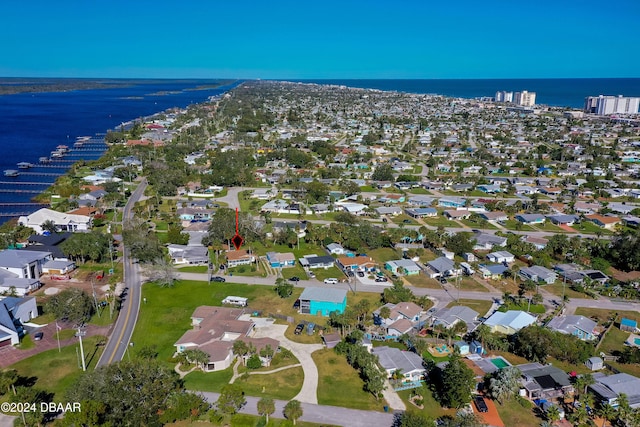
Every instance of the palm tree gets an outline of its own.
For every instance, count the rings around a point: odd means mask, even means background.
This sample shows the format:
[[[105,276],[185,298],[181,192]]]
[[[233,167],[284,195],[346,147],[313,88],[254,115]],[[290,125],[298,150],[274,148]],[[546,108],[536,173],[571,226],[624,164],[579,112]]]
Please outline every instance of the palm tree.
[[[601,417],[603,421],[602,427],[606,427],[606,425],[608,421],[612,421],[615,417],[617,413],[615,409],[609,404],[604,404],[599,407],[597,411],[597,415]]]
[[[554,405],[548,408],[545,414],[545,416],[550,423],[552,424],[560,419],[560,412],[558,407]]]
[[[266,423],[269,424],[269,416],[275,412],[275,405],[273,399],[266,397],[262,397],[257,403],[257,410],[260,415],[266,417]]]
[[[293,424],[296,425],[297,419],[303,415],[303,411],[301,405],[301,403],[297,400],[291,400],[285,405],[284,410],[284,416],[288,419],[292,420]]]
[[[581,391],[579,391],[578,395],[586,394],[587,387],[595,383],[595,380],[591,374],[583,374],[576,379],[575,384],[575,388]]]

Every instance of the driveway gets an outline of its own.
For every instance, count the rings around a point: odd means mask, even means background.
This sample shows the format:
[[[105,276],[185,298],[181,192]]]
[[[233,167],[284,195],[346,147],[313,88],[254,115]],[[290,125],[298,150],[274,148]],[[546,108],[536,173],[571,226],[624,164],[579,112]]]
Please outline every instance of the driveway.
[[[322,344],[303,344],[294,342],[285,337],[285,332],[289,325],[282,325],[270,324],[267,322],[257,322],[254,332],[254,337],[258,338],[263,337],[268,337],[276,339],[280,341],[280,346],[290,350],[299,361],[303,369],[304,374],[304,378],[302,387],[295,399],[305,403],[317,404],[318,370],[311,356],[312,353],[323,348]]]

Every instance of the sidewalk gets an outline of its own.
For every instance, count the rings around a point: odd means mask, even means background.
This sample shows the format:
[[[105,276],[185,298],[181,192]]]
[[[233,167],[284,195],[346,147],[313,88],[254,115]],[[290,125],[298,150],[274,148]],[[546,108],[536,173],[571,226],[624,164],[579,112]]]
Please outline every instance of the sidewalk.
[[[35,347],[26,350],[22,350],[13,346],[0,348],[0,368],[6,368],[13,364],[32,356],[47,350],[58,348],[58,342],[56,338],[56,327],[55,322],[41,327],[36,331],[44,333],[42,340],[38,341],[34,341]],[[86,333],[85,337],[100,335],[108,337],[110,332],[110,326],[102,326],[88,325],[85,329]],[[78,342],[78,338],[74,337],[60,341],[60,346],[64,347]],[[59,322],[59,325],[64,329],[71,329],[72,325]]]

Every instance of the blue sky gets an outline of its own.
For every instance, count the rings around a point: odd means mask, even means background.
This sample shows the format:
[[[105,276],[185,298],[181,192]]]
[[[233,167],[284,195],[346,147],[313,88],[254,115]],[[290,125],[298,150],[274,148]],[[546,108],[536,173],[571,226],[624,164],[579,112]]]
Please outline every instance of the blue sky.
[[[34,0],[4,2],[0,22],[0,76],[29,77],[107,77],[186,78],[226,77],[239,78],[517,78],[575,77],[640,77],[640,1],[548,0],[525,1],[515,0],[395,0],[379,1],[323,0],[271,1],[161,0]]]

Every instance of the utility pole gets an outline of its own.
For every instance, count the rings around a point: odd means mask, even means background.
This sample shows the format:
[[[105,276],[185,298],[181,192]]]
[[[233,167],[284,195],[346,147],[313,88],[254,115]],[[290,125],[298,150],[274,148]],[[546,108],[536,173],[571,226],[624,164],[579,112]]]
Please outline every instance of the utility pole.
[[[77,329],[77,333],[76,335],[79,339],[80,349],[80,353],[82,366],[82,370],[86,372],[86,365],[83,348],[82,337],[82,336],[86,334],[86,331],[82,330],[82,326],[78,326]]]

